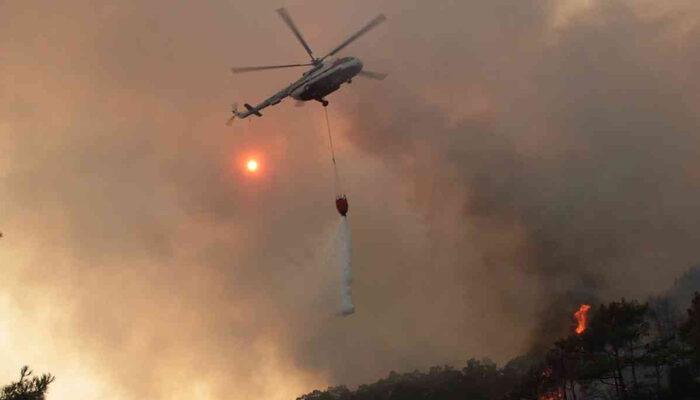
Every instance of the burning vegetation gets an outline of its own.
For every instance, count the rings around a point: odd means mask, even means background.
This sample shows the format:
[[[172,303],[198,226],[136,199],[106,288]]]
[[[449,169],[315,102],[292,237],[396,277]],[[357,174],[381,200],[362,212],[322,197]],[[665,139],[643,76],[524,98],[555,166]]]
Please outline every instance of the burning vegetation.
[[[574,314],[574,317],[577,323],[575,330],[576,334],[580,335],[586,331],[588,319],[588,314],[591,306],[587,304],[582,304],[579,308]]]
[[[409,399],[440,400],[462,398],[505,400],[575,400],[598,399],[624,400],[700,399],[700,295],[697,293],[685,318],[679,313],[660,314],[658,304],[623,300],[599,305],[594,313],[590,313],[591,305],[582,303],[573,315],[577,324],[568,336],[552,343],[547,351],[535,350],[514,359],[500,369],[489,360],[470,360],[462,370],[447,366],[431,368],[426,374],[418,371],[401,374],[393,372],[386,378],[352,391],[344,386],[331,387],[324,391],[315,391],[301,396],[296,400],[396,400]],[[671,330],[663,330],[650,328],[669,318],[676,319]]]
[[[542,395],[537,399],[539,400],[564,400],[565,398],[564,394],[560,391],[558,390],[548,393],[546,393]]]

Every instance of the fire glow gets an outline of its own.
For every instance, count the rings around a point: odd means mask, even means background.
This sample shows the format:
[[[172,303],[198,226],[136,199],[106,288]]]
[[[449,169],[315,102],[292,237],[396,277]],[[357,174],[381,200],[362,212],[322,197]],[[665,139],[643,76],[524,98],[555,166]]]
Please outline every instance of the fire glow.
[[[539,400],[562,400],[565,398],[564,395],[561,390],[559,390],[541,395],[538,399]]]
[[[586,304],[582,304],[579,308],[580,309],[573,314],[577,322],[577,327],[576,325],[575,331],[579,336],[585,331],[587,327],[588,317],[588,313],[591,307],[591,306]]]

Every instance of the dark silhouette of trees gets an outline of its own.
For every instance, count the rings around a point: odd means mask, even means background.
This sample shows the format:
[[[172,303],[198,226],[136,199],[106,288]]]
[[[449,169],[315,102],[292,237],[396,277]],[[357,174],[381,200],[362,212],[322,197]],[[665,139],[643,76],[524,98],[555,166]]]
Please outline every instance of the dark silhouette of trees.
[[[362,385],[354,391],[343,386],[333,387],[323,391],[316,390],[296,400],[584,400],[593,399],[626,400],[681,400],[700,399],[700,294],[696,294],[685,316],[667,299],[655,298],[644,304],[623,299],[591,308],[586,329],[579,334],[573,332],[552,344],[546,351],[536,350],[512,360],[502,368],[488,360],[469,360],[461,370],[447,366],[433,367],[426,373],[417,371],[400,374],[392,371],[387,377],[369,385]]]
[[[345,386],[332,387],[323,392],[317,390],[300,397],[296,400],[415,400],[422,399],[427,400],[436,399],[455,400],[468,399],[479,400],[504,399],[515,383],[515,376],[497,368],[496,364],[489,360],[480,360],[470,359],[462,370],[458,370],[448,366],[438,366],[430,368],[426,374],[418,371],[400,374],[392,371],[387,377],[369,385],[361,385],[356,391],[350,391]]]
[[[540,383],[548,393],[559,394],[550,398],[575,400],[591,398],[636,399],[680,399],[692,387],[692,383],[683,384],[686,389],[676,390],[672,386],[686,381],[695,375],[687,369],[690,354],[687,346],[678,339],[678,324],[672,321],[672,313],[666,305],[662,304],[652,310],[649,305],[623,299],[619,301],[601,305],[592,312],[587,328],[581,335],[570,334],[567,338],[557,341],[545,356],[541,369],[544,373]]]
[[[680,397],[681,395],[692,396],[686,398],[700,398],[700,294],[695,292],[690,308],[687,311],[687,315],[679,330],[679,336],[685,346],[685,353],[687,362],[679,362],[675,364],[671,372],[670,381],[672,388],[672,393]]]
[[[690,346],[694,363],[696,364],[700,363],[700,293],[696,292],[694,296],[690,307],[687,311],[687,319],[681,326],[680,330],[682,339]]]
[[[20,372],[20,379],[2,388],[2,391],[0,395],[0,400],[44,400],[49,384],[53,382],[55,377],[50,374],[44,374],[38,377],[31,374],[33,373],[27,366],[23,366]]]
[[[636,390],[639,386],[637,374],[637,365],[639,361],[639,347],[641,340],[649,333],[649,324],[646,318],[648,306],[634,301],[628,302],[624,298],[619,302],[613,302],[608,305],[601,305],[591,318],[588,328],[583,334],[583,338],[587,351],[593,354],[599,363],[612,369],[608,371],[600,371],[605,375],[612,374],[613,385],[618,398],[626,399],[631,391]],[[628,388],[624,371],[630,370],[632,388]]]

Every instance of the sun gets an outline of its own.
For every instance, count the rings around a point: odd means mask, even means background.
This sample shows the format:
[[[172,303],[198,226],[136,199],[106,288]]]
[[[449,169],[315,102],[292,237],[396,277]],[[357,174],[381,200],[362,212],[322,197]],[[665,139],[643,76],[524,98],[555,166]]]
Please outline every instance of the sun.
[[[251,159],[247,161],[246,166],[247,170],[250,172],[255,172],[257,171],[259,166],[257,161],[255,159]]]

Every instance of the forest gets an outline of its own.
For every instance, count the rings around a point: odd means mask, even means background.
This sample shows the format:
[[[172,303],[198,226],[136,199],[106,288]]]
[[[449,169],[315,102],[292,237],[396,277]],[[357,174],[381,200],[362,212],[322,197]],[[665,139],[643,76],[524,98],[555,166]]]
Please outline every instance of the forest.
[[[489,400],[585,400],[700,399],[700,293],[688,294],[691,300],[685,307],[677,303],[680,296],[664,296],[652,297],[643,302],[625,299],[599,304],[581,304],[577,310],[572,310],[569,333],[545,347],[535,349],[500,366],[487,359],[469,359],[461,369],[450,366],[433,366],[427,372],[416,371],[403,373],[391,372],[387,377],[351,390],[344,386],[336,386],[302,395],[297,400],[454,400],[458,399]],[[696,279],[700,274],[696,268],[685,275]]]

